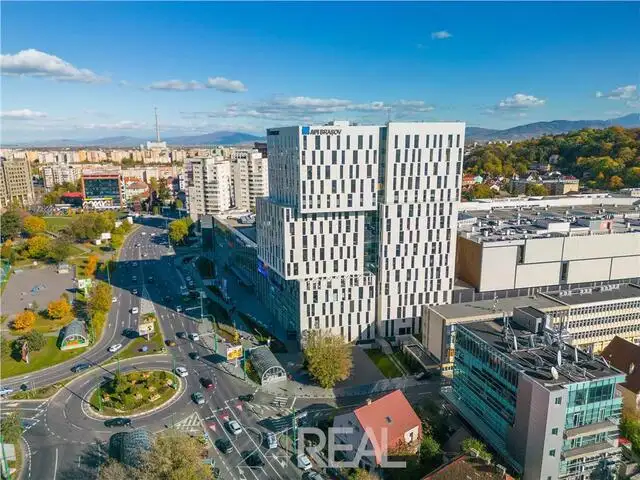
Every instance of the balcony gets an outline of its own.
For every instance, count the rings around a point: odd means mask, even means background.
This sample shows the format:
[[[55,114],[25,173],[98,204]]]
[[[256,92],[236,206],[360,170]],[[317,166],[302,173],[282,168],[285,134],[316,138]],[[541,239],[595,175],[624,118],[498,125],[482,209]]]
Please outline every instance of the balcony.
[[[611,443],[605,441],[589,445],[568,450],[562,452],[562,460],[571,460],[579,458],[612,453],[617,451],[619,447]]]
[[[618,421],[613,418],[609,418],[604,421],[564,430],[564,438],[569,439],[585,435],[591,435],[618,429]]]

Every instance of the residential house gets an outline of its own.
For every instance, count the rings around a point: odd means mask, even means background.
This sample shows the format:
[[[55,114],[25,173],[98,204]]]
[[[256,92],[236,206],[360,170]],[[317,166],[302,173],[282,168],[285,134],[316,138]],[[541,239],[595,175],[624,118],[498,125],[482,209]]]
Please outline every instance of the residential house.
[[[505,468],[499,465],[489,465],[482,459],[476,456],[466,454],[462,454],[446,464],[422,478],[422,480],[459,480],[463,479],[486,480],[513,480],[513,477],[507,474]]]
[[[600,355],[611,365],[627,375],[625,382],[618,385],[618,389],[622,395],[623,399],[623,407],[633,412],[640,414],[640,346],[616,335],[603,350]]]
[[[336,434],[336,441],[344,445],[351,445],[351,450],[344,452],[347,460],[352,461],[363,451],[358,452],[358,447],[366,444],[366,449],[369,455],[361,455],[359,461],[360,466],[369,470],[378,468],[391,450],[403,445],[414,446],[417,452],[422,434],[422,425],[420,419],[411,406],[401,390],[396,390],[374,401],[370,401],[352,412],[336,416],[333,423],[334,428],[338,427],[351,429],[351,433]]]

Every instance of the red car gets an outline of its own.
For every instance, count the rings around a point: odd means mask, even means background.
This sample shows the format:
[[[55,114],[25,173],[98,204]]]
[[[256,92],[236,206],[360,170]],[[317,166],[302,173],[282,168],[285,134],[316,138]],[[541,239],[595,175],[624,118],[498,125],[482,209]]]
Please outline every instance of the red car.
[[[209,390],[214,388],[214,384],[211,378],[201,378],[200,381],[203,387]]]

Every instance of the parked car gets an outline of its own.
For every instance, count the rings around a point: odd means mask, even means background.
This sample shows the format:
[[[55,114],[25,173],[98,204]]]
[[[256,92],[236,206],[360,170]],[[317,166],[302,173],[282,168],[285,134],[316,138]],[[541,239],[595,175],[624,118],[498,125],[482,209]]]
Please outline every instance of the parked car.
[[[278,448],[278,444],[276,435],[272,432],[268,432],[266,437],[267,445],[269,449],[274,449]]]
[[[215,444],[221,453],[226,454],[230,453],[233,449],[233,447],[232,442],[225,438],[220,438],[215,441]]]
[[[203,387],[209,390],[214,388],[214,384],[211,378],[201,378],[200,381]]]
[[[242,429],[239,423],[235,420],[232,420],[226,423],[228,431],[236,436],[240,435],[242,433]]]
[[[194,392],[191,396],[193,401],[197,404],[200,405],[204,404],[205,403],[205,399],[203,394],[199,392]]]
[[[85,370],[91,367],[91,364],[87,363],[81,363],[74,365],[71,369],[71,370],[73,373],[77,373],[81,371]]]
[[[104,422],[104,426],[111,428],[111,427],[126,426],[131,426],[132,423],[131,419],[122,417],[118,417],[116,418],[109,419]]]
[[[189,355],[190,358],[194,360],[199,360],[200,358],[200,354],[197,352],[190,352]]]
[[[175,372],[179,377],[184,377],[188,376],[188,372],[186,368],[181,366],[180,367],[176,367]]]
[[[254,399],[254,395],[252,394],[246,394],[244,395],[240,395],[238,398],[239,400],[247,402],[252,402]]]
[[[109,352],[114,353],[118,351],[122,348],[122,344],[118,344],[120,343],[116,344],[115,344],[109,347],[108,350]]]
[[[310,470],[312,467],[312,465],[308,457],[305,454],[301,454],[296,457],[296,461],[298,468],[302,469],[304,471]]]

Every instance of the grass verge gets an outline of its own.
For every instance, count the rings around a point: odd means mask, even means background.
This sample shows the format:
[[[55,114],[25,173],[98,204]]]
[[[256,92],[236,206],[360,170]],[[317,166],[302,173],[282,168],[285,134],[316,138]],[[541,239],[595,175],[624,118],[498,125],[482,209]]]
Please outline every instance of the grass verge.
[[[58,216],[54,217],[43,217],[45,221],[46,225],[46,230],[50,231],[54,233],[60,231],[71,224],[71,222],[77,217],[71,216]]]
[[[389,378],[393,378],[402,376],[402,373],[396,366],[389,357],[380,350],[376,349],[369,349],[365,352],[385,377]]]
[[[44,347],[38,352],[31,352],[29,355],[29,363],[18,361],[11,357],[4,357],[2,361],[2,368],[0,374],[0,378],[5,378],[28,373],[61,363],[82,354],[86,349],[82,348],[64,351],[57,348],[57,337],[45,337],[46,343]]]
[[[46,386],[31,390],[24,391],[20,391],[10,396],[10,398],[16,400],[39,399],[46,399],[52,396],[65,386],[70,380],[70,379],[55,384]]]
[[[162,353],[164,350],[163,338],[157,320],[154,323],[154,333],[148,341],[146,337],[137,337],[125,348],[119,356],[120,360],[140,356]],[[141,351],[141,348],[146,345],[149,349],[145,352]]]

